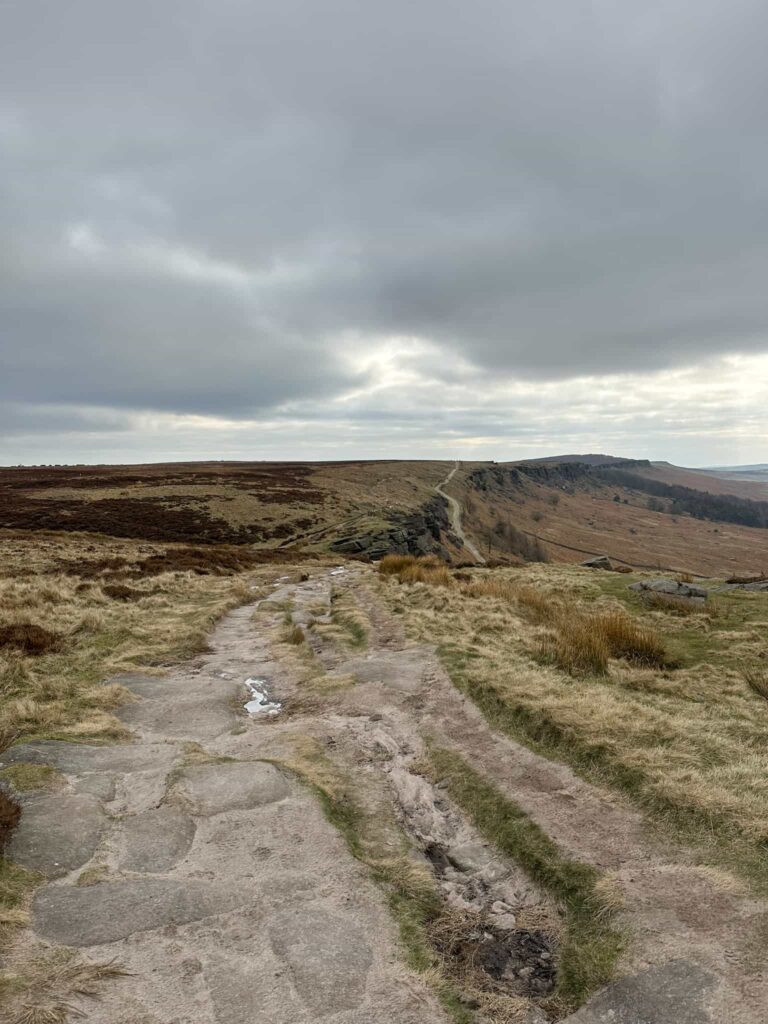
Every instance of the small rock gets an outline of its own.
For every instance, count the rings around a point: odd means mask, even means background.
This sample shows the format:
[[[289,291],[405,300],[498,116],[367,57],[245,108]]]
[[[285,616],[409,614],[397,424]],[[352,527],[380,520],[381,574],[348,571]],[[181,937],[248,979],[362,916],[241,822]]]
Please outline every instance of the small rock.
[[[515,915],[510,913],[499,914],[494,917],[493,924],[499,929],[512,931],[516,929],[517,923]]]
[[[504,914],[508,913],[511,909],[507,904],[502,901],[498,900],[493,903],[492,904],[490,909],[492,914]]]

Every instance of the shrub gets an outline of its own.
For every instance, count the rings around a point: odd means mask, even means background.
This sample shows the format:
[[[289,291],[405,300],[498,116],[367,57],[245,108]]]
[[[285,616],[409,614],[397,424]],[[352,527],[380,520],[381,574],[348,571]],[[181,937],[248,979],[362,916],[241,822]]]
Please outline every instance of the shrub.
[[[28,655],[37,656],[58,651],[61,646],[61,637],[38,625],[27,622],[21,622],[0,627],[0,649],[7,648],[21,652]]]

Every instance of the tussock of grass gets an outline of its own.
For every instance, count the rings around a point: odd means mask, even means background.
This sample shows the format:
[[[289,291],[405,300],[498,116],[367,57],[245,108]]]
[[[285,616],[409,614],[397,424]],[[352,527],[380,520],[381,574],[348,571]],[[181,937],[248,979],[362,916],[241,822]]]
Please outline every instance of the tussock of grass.
[[[542,642],[541,650],[542,659],[553,663],[571,675],[597,676],[607,674],[610,651],[606,638],[595,629],[592,622],[585,617],[576,616],[558,621],[554,634]]]
[[[664,668],[670,663],[662,640],[651,626],[638,622],[620,609],[609,609],[593,614],[586,619],[588,623],[605,643],[612,657],[621,658],[634,664],[656,668]]]
[[[14,930],[27,923],[26,907],[27,901],[34,888],[42,881],[41,876],[15,865],[0,854],[0,952],[9,946]]]
[[[72,949],[58,949],[42,956],[31,957],[16,963],[0,975],[0,996],[8,1004],[9,1016],[5,1019],[11,1024],[63,1024],[72,1015],[83,1016],[74,1010],[70,1000],[78,996],[96,997],[101,983],[106,979],[124,976],[128,973],[114,960],[104,963],[88,962]]]
[[[600,873],[592,866],[567,858],[555,844],[524,812],[477,772],[456,753],[442,749],[431,749],[429,757],[433,774],[447,785],[447,793],[468,815],[480,832],[504,854],[519,863],[532,878],[564,906],[567,916],[567,934],[559,957],[558,982],[553,1001],[559,1012],[571,1011],[584,1002],[592,992],[610,980],[624,944],[622,936],[609,922],[617,907],[615,889],[607,892]]]
[[[742,677],[751,690],[764,699],[768,701],[768,669],[751,667],[742,670]]]
[[[286,637],[286,642],[290,644],[298,646],[306,642],[305,632],[300,625],[294,624],[288,629]]]
[[[448,567],[435,556],[427,556],[420,558],[409,555],[386,555],[379,564],[379,572],[388,576],[396,576],[401,583],[425,583],[432,586],[442,586],[449,587],[454,585],[455,581]]]

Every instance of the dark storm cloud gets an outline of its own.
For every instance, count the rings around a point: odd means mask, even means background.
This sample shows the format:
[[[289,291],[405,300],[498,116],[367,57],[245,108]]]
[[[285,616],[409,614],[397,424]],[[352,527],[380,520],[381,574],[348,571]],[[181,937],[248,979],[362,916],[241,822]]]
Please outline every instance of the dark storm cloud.
[[[434,376],[449,372],[452,354],[483,373],[551,378],[687,364],[718,353],[765,350],[768,315],[768,139],[766,128],[768,8],[757,2],[608,3],[427,0],[378,4],[350,0],[209,0],[119,3],[109,0],[0,2],[0,231],[0,400],[208,413],[239,417],[289,401],[327,399],[363,380],[352,359],[391,335],[416,335],[438,346]]]

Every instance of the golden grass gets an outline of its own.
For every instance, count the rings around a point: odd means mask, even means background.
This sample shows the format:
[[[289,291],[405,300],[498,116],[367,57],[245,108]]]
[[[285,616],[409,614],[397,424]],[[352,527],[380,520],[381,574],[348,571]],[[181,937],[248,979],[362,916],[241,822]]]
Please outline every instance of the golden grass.
[[[10,1024],[63,1024],[71,1016],[83,1016],[71,1003],[77,997],[97,997],[100,985],[104,980],[124,976],[127,972],[114,960],[103,963],[85,961],[75,950],[61,948],[43,955],[31,956],[15,962],[0,975],[0,995],[7,1008],[7,1016],[2,1017]]]
[[[670,662],[662,640],[652,626],[639,622],[620,609],[611,608],[586,616],[586,623],[605,644],[611,657],[620,658],[638,665],[663,669]]]
[[[541,652],[544,661],[549,660],[571,675],[602,675],[607,674],[610,651],[606,638],[593,628],[592,622],[587,617],[574,616],[558,623],[555,632],[542,641]]]
[[[757,667],[749,667],[742,670],[742,676],[750,689],[766,701],[768,701],[768,669]]]
[[[427,556],[419,558],[411,555],[386,555],[379,564],[379,572],[386,576],[396,576],[401,583],[425,583],[432,586],[452,586],[455,582],[454,578],[447,565],[434,556]]]
[[[533,621],[549,626],[552,632],[540,645],[542,657],[556,664],[571,675],[605,675],[611,658],[623,659],[637,665],[664,667],[670,662],[664,643],[651,625],[639,622],[620,608],[614,607],[586,613],[561,597],[494,572],[487,572],[478,579],[450,573],[436,557],[417,558],[405,555],[393,555],[384,557],[378,571],[385,576],[394,576],[402,583],[425,583],[432,586],[450,587],[473,599],[487,599],[512,605]]]
[[[627,590],[628,577],[596,581],[587,570],[561,565],[482,571],[482,579],[496,578],[484,597],[478,588],[393,587],[384,579],[381,588],[412,639],[436,645],[455,683],[481,707],[493,724],[547,754],[569,763],[591,779],[620,788],[674,830],[684,829],[691,840],[703,844],[712,863],[740,863],[742,872],[767,875],[762,844],[768,841],[768,702],[761,694],[768,613],[768,596],[761,594],[729,594],[718,617],[699,615],[686,619],[647,609]],[[623,648],[626,658],[609,662],[607,673],[569,673],[536,659],[543,642],[556,640],[562,607],[569,609],[574,623],[600,620],[616,651]],[[634,612],[630,646],[615,608],[621,594]],[[673,652],[681,667],[673,669],[656,664],[661,628],[664,648]],[[510,587],[522,597],[499,599]],[[745,685],[745,669],[757,687]],[[567,665],[572,654],[570,645],[562,657]],[[649,647],[645,629],[653,630]]]

